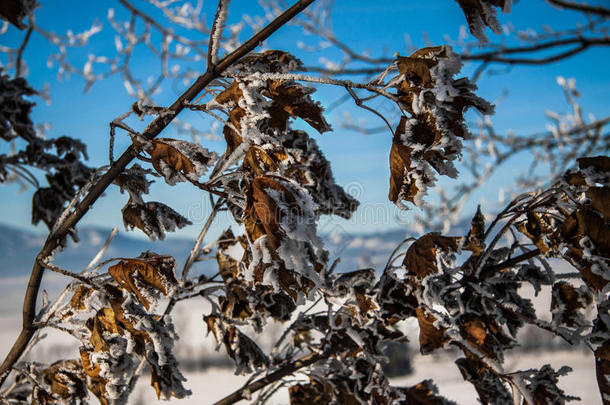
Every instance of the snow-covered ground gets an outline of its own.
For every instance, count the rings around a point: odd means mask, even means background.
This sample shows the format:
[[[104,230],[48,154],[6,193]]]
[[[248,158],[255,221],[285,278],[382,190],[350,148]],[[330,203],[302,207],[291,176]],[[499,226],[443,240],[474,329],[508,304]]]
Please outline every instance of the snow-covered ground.
[[[575,371],[560,379],[560,387],[570,394],[582,398],[578,403],[589,405],[602,404],[597,386],[595,376],[593,355],[582,351],[560,351],[558,352],[549,352],[520,354],[507,360],[505,369],[509,370],[526,369],[536,367],[549,363],[556,369],[565,364],[570,365]],[[392,379],[392,385],[407,386],[415,384],[425,379],[432,378],[437,385],[441,394],[459,404],[478,404],[476,394],[472,386],[464,381],[451,357],[416,356],[414,360],[414,373],[408,376]],[[185,375],[188,379],[187,387],[192,390],[193,395],[184,399],[170,401],[177,404],[192,405],[208,404],[222,398],[241,386],[247,381],[246,377],[236,376],[228,369],[211,368],[205,371],[197,372]],[[156,398],[147,378],[143,378],[139,381],[132,398],[135,404],[147,404],[156,402]],[[288,404],[288,397],[287,390],[280,390],[272,399],[271,404]]]
[[[579,350],[572,350],[517,353],[507,356],[504,366],[506,372],[538,367],[548,363],[556,369],[563,365],[570,365],[575,371],[560,379],[560,385],[568,394],[580,397],[582,404],[591,405],[601,404],[595,376],[594,359],[590,352]],[[392,384],[400,386],[409,386],[429,378],[433,379],[439,388],[441,394],[461,404],[477,404],[475,392],[471,385],[465,382],[454,363],[455,358],[447,354],[440,356],[415,356],[413,360],[414,373],[408,376],[393,379]],[[203,359],[210,363],[226,357],[223,347],[219,353],[214,351],[215,342],[211,336],[207,336],[201,315],[210,311],[202,301],[189,301],[177,304],[174,313],[174,323],[181,338],[176,345],[176,356],[181,359]],[[202,371],[185,372],[188,381],[185,385],[194,393],[187,399],[170,401],[177,404],[207,404],[212,403],[239,388],[246,382],[248,376],[235,376],[229,368],[212,367]],[[0,287],[3,307],[0,313],[0,358],[4,357],[19,332],[21,299],[26,283],[24,278],[3,278]],[[29,358],[47,362],[62,359],[77,357],[79,342],[67,334],[52,330],[44,331],[49,334],[45,342],[35,347],[29,354]],[[158,402],[150,385],[150,378],[146,375],[140,379],[131,400],[132,404],[153,404]],[[45,276],[45,284],[51,299],[67,281],[62,276],[51,274]],[[265,351],[269,350],[270,344],[282,331],[271,326],[265,329],[266,333],[264,340],[257,339]],[[287,390],[280,390],[272,399],[271,404],[284,404],[288,402]],[[536,308],[548,308],[550,301],[548,294],[540,294],[535,301]],[[415,323],[406,327],[410,340],[417,343],[417,328]]]

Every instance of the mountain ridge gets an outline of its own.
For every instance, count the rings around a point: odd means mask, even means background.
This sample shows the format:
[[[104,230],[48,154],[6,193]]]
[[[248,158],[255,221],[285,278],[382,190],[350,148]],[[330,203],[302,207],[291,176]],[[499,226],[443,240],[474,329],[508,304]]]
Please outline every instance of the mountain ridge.
[[[408,236],[408,230],[396,229],[373,233],[351,234],[336,226],[330,232],[322,236],[332,261],[341,256],[341,261],[337,268],[338,271],[346,271],[364,267],[377,268],[385,263],[392,251],[401,240]],[[0,257],[4,258],[5,265],[0,268],[0,278],[25,276],[29,275],[32,264],[46,237],[35,232],[0,223]],[[178,269],[188,255],[194,243],[194,239],[175,237],[160,241],[152,241],[131,236],[123,228],[118,232],[104,256],[105,259],[113,257],[134,257],[147,250],[174,256],[178,264]],[[59,266],[76,272],[85,267],[98,252],[112,230],[96,226],[80,227],[78,231],[79,243],[69,241],[68,248],[56,255],[53,262]],[[214,261],[204,261],[197,264],[198,270],[195,274],[206,274],[214,269]]]

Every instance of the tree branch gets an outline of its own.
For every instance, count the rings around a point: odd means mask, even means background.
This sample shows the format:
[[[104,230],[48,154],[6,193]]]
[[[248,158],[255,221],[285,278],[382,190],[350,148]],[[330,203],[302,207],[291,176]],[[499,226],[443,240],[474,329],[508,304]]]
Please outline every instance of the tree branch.
[[[208,47],[208,70],[213,68],[217,61],[219,48],[224,24],[226,21],[228,14],[228,8],[230,0],[219,0],[216,13],[210,35],[210,39]]]
[[[233,404],[243,399],[247,399],[249,395],[281,379],[286,376],[290,375],[300,369],[311,365],[328,357],[326,354],[312,353],[286,365],[273,372],[241,388],[229,395],[213,404],[214,405],[228,405]]]
[[[15,74],[17,77],[21,77],[22,63],[22,56],[25,49],[28,43],[32,33],[34,25],[31,17],[30,16],[29,26],[27,30],[23,40],[17,52]]]
[[[59,247],[60,242],[88,211],[95,202],[115,179],[137,155],[132,144],[114,163],[83,198],[73,211],[56,230],[48,236],[42,249],[36,257],[25,294],[22,315],[22,329],[0,368],[0,387],[4,383],[13,366],[18,360],[35,332],[34,321],[36,313],[36,303],[44,269],[40,264]],[[196,80],[168,109],[166,114],[160,115],[151,122],[142,134],[146,138],[150,140],[158,136],[184,108],[186,104],[192,101],[199,93],[225,70],[255,48],[281,27],[316,0],[300,0],[292,6],[234,51],[220,60],[211,71],[207,71]],[[121,0],[122,4],[127,3]]]
[[[551,4],[560,7],[573,10],[581,11],[587,13],[595,14],[603,16],[610,16],[610,9],[605,8],[600,6],[599,7],[595,6],[591,6],[586,4],[575,3],[563,0],[546,0]]]
[[[540,254],[540,249],[535,249],[525,253],[502,262],[495,265],[483,268],[483,271],[487,273],[487,272],[492,273],[499,272],[505,269],[510,268],[517,264],[521,262],[535,257]]]

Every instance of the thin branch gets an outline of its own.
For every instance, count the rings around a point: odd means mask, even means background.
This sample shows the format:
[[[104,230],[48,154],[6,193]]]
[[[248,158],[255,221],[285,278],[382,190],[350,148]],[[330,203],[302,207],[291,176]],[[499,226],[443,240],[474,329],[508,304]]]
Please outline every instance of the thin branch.
[[[512,258],[505,261],[492,266],[484,267],[483,271],[491,273],[501,272],[501,271],[512,267],[517,264],[521,262],[535,257],[540,254],[540,249],[535,249],[530,251],[529,251],[518,256]]]
[[[208,70],[214,71],[216,63],[218,59],[218,52],[223,30],[228,16],[228,9],[230,0],[219,0],[217,9],[212,28],[210,34],[210,38],[208,48]]]
[[[610,16],[610,9],[599,6],[591,6],[587,4],[575,3],[563,0],[546,0],[551,4],[564,8],[580,11],[587,13],[595,14],[603,16]]]
[[[17,52],[16,63],[16,76],[19,77],[21,76],[22,64],[22,56],[25,49],[28,43],[32,33],[34,25],[31,17],[30,16],[29,25],[23,40]]]
[[[249,395],[281,379],[286,376],[290,375],[302,368],[309,366],[321,360],[328,358],[328,354],[312,353],[292,362],[265,376],[243,387],[222,399],[214,403],[213,405],[228,405],[233,404],[243,399],[247,399]]]
[[[187,280],[190,269],[197,258],[199,254],[201,245],[205,236],[207,233],[219,209],[222,205],[224,201],[223,199],[220,199],[213,205],[212,210],[205,223],[190,253],[188,258],[185,263],[183,268],[181,278],[183,283]]]
[[[50,270],[57,273],[73,278],[93,287],[96,288],[98,287],[87,278],[76,273],[63,269],[44,261],[40,261],[39,264],[46,269]]]

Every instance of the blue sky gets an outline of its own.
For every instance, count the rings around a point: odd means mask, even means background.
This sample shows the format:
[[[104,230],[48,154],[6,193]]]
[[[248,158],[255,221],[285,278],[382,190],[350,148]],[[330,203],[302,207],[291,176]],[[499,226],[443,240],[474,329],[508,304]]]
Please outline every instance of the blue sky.
[[[549,66],[516,67],[503,74],[483,77],[479,82],[479,94],[493,102],[509,92],[498,105],[493,120],[500,132],[511,130],[521,134],[543,131],[546,123],[545,110],[565,112],[569,109],[555,80],[558,75],[575,78],[582,97],[581,102],[586,112],[599,116],[607,115],[610,84],[610,55],[607,49],[593,48],[578,56]],[[79,76],[60,82],[56,80],[56,68],[46,68],[46,59],[54,50],[40,35],[34,35],[25,53],[30,69],[28,79],[37,89],[49,82],[53,101],[50,106],[39,100],[33,116],[36,123],[49,122],[52,126],[50,136],[70,135],[87,143],[92,166],[106,164],[108,145],[108,122],[128,109],[133,100],[126,95],[120,77],[114,77],[95,84],[88,93],[83,94],[84,82]],[[452,0],[404,1],[397,0],[374,3],[362,0],[337,0],[334,7],[333,24],[336,36],[358,51],[369,50],[371,55],[405,53],[405,34],[409,35],[413,44],[418,47],[425,46],[425,35],[436,45],[443,44],[445,34],[455,39],[466,20],[456,2]],[[378,231],[405,225],[399,222],[408,222],[411,213],[401,212],[387,201],[389,168],[387,164],[392,135],[388,132],[365,136],[342,129],[335,125],[335,132],[314,136],[332,164],[337,182],[355,189],[368,211],[360,211],[351,221],[331,220],[349,232]],[[115,7],[119,17],[123,16],[120,4],[111,1],[89,2],[66,0],[45,0],[35,16],[41,26],[59,33],[71,28],[74,32],[87,28],[96,18],[104,23],[104,30],[93,38],[90,44],[94,53],[112,55],[114,33],[106,19],[107,7]],[[149,200],[161,200],[191,219],[196,224],[182,230],[178,236],[195,236],[208,211],[207,197],[191,186],[182,184],[173,188],[157,180]],[[519,29],[533,28],[539,31],[542,23],[557,27],[573,27],[577,19],[577,14],[555,10],[539,0],[517,2],[510,14],[500,16],[502,23],[510,22]],[[2,185],[0,189],[2,204],[0,222],[33,229],[29,223],[32,189],[21,192],[16,185]],[[126,200],[114,187],[80,223],[105,227],[122,226],[120,209]],[[314,63],[323,54],[299,51],[294,45],[299,40],[307,42],[312,38],[301,37],[296,27],[284,27],[266,43],[269,48],[290,50],[309,63]],[[495,199],[495,187],[509,183],[513,174],[527,163],[515,159],[507,164],[507,170],[493,178],[474,198]],[[240,21],[243,14],[262,12],[256,1],[232,0],[229,23]],[[346,110],[372,127],[382,125],[378,119],[346,104],[344,108],[334,110],[327,115],[329,122],[336,123]],[[334,90],[322,89],[314,96],[326,106],[342,94]],[[23,33],[11,28],[8,33],[0,37],[0,45],[12,45],[20,41]],[[178,90],[166,83],[159,104],[168,103],[175,98]],[[214,229],[215,233],[233,223],[228,217],[220,217]],[[74,60],[84,60],[90,49],[78,49],[71,53]],[[216,150],[224,150],[224,142],[204,141],[204,146]],[[137,69],[147,70],[151,64],[150,56],[142,56]],[[193,124],[207,127],[211,122],[193,114]],[[130,140],[120,136],[115,150],[120,151]],[[206,8],[213,12],[216,2],[205,1]],[[472,72],[472,65],[465,65],[463,71],[466,76]],[[5,153],[8,147],[1,145],[0,153]],[[443,180],[440,184],[450,184],[450,180]],[[493,39],[494,34],[488,30],[488,36]],[[478,200],[469,204],[475,207]]]

